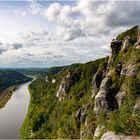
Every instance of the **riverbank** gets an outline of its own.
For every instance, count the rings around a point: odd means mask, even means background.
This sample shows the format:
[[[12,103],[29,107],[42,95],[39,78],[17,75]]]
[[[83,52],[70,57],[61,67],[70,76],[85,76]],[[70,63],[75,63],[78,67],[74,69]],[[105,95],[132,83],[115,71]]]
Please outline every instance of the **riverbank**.
[[[29,120],[29,115],[32,109],[32,102],[31,104],[32,96],[32,92],[33,92],[30,87],[30,85],[28,85],[28,89],[30,97],[30,99],[27,113],[22,125],[20,129],[20,138],[22,139],[26,139],[26,137],[23,137],[28,134],[28,135],[32,135],[33,134],[31,128],[25,126],[28,126]]]
[[[6,90],[1,91],[0,94],[0,109],[4,107],[11,97],[13,93],[14,90],[15,92],[16,86],[14,85],[10,87],[5,89]]]
[[[6,87],[1,88],[4,90],[0,90],[0,109],[4,107],[11,97],[13,93],[13,91],[14,91],[21,85],[32,80],[31,78],[28,78],[22,81],[15,82],[15,84],[11,85],[13,84],[8,85],[10,86],[6,88]]]

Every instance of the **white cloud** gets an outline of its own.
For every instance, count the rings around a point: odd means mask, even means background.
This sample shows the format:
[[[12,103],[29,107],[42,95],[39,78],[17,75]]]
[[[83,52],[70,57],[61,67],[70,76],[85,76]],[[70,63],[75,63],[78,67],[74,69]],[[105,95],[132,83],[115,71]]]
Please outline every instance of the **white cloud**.
[[[33,17],[42,17],[43,20],[42,25],[40,22],[40,26],[45,24],[47,25],[40,29],[37,28],[32,31],[30,31],[25,35],[22,36],[22,41],[16,41],[16,48],[13,43],[5,44],[0,45],[0,61],[1,59],[0,65],[11,65],[16,66],[20,62],[20,66],[47,66],[62,65],[69,64],[77,62],[84,62],[96,59],[108,55],[110,51],[109,48],[109,42],[119,33],[125,30],[130,27],[140,23],[140,1],[99,1],[85,0],[81,0],[70,5],[66,4],[58,3],[52,3],[49,5],[42,5],[38,2],[34,1],[31,2],[31,12]],[[37,24],[32,24],[32,26],[36,25]]]
[[[83,35],[90,35],[95,36],[102,33],[112,30],[112,27],[118,28],[121,26],[130,26],[136,23],[136,22],[140,23],[140,18],[139,14],[140,10],[140,2],[138,1],[109,1],[103,1],[81,0],[76,2],[78,3],[72,6],[66,5],[61,5],[58,3],[52,3],[49,7],[45,8],[44,6],[44,14],[43,14],[47,19],[49,21],[54,23],[58,36],[59,36],[65,40],[72,40],[76,38],[83,37]]]
[[[26,11],[22,11],[22,15],[23,17],[27,15],[27,12]]]
[[[44,14],[47,18],[48,20],[52,21],[56,21],[56,23],[58,19],[61,12],[62,6],[58,3],[52,3],[54,4],[50,5],[50,7],[44,10]]]

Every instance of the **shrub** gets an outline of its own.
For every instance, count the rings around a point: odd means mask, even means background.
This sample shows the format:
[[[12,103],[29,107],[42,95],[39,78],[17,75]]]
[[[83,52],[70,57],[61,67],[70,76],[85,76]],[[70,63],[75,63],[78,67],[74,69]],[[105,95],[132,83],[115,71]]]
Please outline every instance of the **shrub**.
[[[111,131],[113,131],[117,133],[123,133],[128,135],[139,134],[140,134],[140,116],[139,116],[140,114],[134,114],[133,109],[134,103],[134,99],[131,97],[130,97],[125,100],[125,101],[122,105],[120,109],[116,110],[115,110],[109,114],[109,119],[107,124],[107,128]]]

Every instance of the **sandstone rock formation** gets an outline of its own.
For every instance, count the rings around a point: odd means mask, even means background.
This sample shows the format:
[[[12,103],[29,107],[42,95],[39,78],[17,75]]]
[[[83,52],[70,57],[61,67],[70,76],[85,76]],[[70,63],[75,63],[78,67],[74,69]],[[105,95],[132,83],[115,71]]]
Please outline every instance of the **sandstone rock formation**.
[[[100,115],[98,114],[103,111],[106,112],[110,111],[111,110],[110,106],[109,101],[107,98],[107,97],[110,92],[110,87],[112,83],[112,80],[110,76],[106,76],[101,83],[99,92],[97,94],[95,97],[95,106],[94,110],[96,114],[96,115]]]
[[[95,128],[94,137],[95,139],[99,137],[100,136],[102,132],[105,127],[105,126],[98,125],[96,129]]]
[[[65,76],[67,77],[63,77],[59,87],[59,89],[56,94],[56,97],[60,98],[59,99],[59,101],[62,101],[64,98],[66,94],[68,89],[69,81],[70,80],[69,77]]]
[[[92,90],[92,94],[91,98],[93,99],[99,90],[100,85],[102,80],[105,76],[105,72],[104,72],[100,70],[98,70],[95,74],[92,80],[93,89]]]
[[[118,54],[121,49],[122,42],[115,39],[113,39],[110,46],[112,50],[112,55],[113,57]]]
[[[126,96],[126,93],[123,91],[119,91],[116,96],[116,97],[117,102],[119,109],[120,107],[124,101]]]
[[[126,36],[123,42],[122,49],[120,49],[124,52],[128,52],[127,51],[130,45],[134,44],[133,43],[132,38],[131,40],[130,36]]]

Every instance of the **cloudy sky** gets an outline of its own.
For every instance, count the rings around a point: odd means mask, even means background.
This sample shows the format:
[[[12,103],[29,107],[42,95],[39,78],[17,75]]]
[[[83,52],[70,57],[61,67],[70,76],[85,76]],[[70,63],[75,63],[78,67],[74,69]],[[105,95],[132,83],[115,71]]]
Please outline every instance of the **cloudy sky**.
[[[48,67],[61,65],[65,65],[78,62],[85,62],[97,59],[105,56],[110,53],[109,42],[119,33],[127,29],[140,23],[140,1],[106,1],[84,0],[56,0],[58,1],[50,0],[41,1],[29,0],[24,1],[0,1],[0,67]]]

